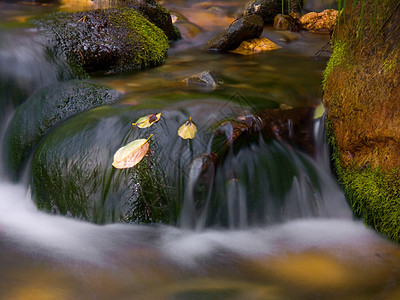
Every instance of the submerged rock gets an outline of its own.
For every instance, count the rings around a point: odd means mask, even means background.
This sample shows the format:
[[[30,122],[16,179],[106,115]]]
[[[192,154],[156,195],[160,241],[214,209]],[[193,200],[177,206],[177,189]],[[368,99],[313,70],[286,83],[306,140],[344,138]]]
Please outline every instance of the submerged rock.
[[[243,16],[248,15],[256,15],[261,16],[265,24],[273,24],[275,16],[283,13],[288,14],[292,11],[296,12],[301,10],[304,1],[294,0],[285,1],[277,0],[251,0],[246,4],[242,14]],[[282,1],[284,6],[282,9]]]
[[[260,16],[254,15],[246,15],[234,21],[228,28],[213,39],[207,42],[206,49],[215,50],[226,51],[233,50],[239,46],[241,42],[248,39],[257,38],[260,36],[263,30],[263,22]]]
[[[21,105],[17,109],[7,129],[3,145],[4,158],[5,164],[8,168],[8,173],[13,180],[18,179],[19,175],[22,170],[27,159],[42,137],[46,135],[54,126],[72,116],[84,111],[98,106],[115,102],[120,98],[121,94],[117,91],[107,88],[98,86],[77,80],[62,83],[58,83],[42,89],[32,95]]]
[[[215,72],[207,70],[197,74],[191,76],[183,80],[189,86],[194,86],[192,87],[201,86],[206,86],[214,88],[219,85],[222,84],[222,80],[219,78]]]
[[[313,12],[303,15],[300,19],[301,27],[304,29],[315,32],[332,32],[333,28],[337,21],[338,11],[333,9],[328,9],[319,13]]]
[[[114,8],[115,9],[85,11],[76,13],[55,12],[36,19],[32,21],[39,26],[43,35],[47,37],[49,51],[67,60],[73,65],[81,66],[88,72],[102,72],[108,74],[157,66],[164,61],[170,43],[164,32],[146,19],[142,14],[131,8]]]

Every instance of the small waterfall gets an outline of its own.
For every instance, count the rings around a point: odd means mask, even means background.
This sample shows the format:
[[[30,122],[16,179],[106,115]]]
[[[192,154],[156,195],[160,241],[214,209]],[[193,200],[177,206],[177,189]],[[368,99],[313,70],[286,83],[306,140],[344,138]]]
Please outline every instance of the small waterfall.
[[[342,218],[351,219],[352,215],[345,198],[330,169],[326,146],[324,138],[324,121],[320,118],[314,121],[314,132],[317,143],[314,158],[307,154],[284,142],[273,140],[265,140],[260,136],[259,140],[243,147],[237,152],[230,148],[227,155],[222,162],[206,165],[204,156],[196,158],[192,163],[186,186],[184,203],[181,213],[180,224],[183,228],[200,230],[208,226],[221,226],[233,229],[244,229],[250,226],[260,226],[307,218]]]

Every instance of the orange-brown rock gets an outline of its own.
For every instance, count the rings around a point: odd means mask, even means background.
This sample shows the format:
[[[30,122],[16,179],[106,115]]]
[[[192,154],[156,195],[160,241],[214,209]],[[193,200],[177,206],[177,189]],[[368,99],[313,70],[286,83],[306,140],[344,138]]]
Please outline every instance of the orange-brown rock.
[[[336,23],[338,15],[338,11],[333,9],[328,9],[319,13],[313,12],[303,15],[300,19],[300,21],[302,28],[308,30],[316,32],[328,32],[332,31],[334,26]]]
[[[289,30],[291,29],[292,19],[291,17],[292,16],[279,14],[275,16],[273,26],[275,30]]]
[[[239,46],[239,47],[232,51],[232,52],[244,55],[249,55],[254,54],[258,52],[265,51],[280,49],[281,47],[276,44],[268,39],[263,37],[261,38],[256,38],[248,40],[243,41]]]
[[[327,76],[324,99],[328,114],[328,118],[332,123],[337,141],[341,161],[344,166],[355,165],[361,167],[367,163],[374,167],[378,166],[385,169],[400,166],[400,53],[398,46],[400,35],[398,31],[391,34],[393,39],[384,39],[378,42],[381,37],[375,34],[371,25],[365,24],[363,39],[358,38],[359,34],[353,30],[358,21],[351,19],[339,25],[334,35],[333,47],[336,52],[332,57],[326,72]],[[396,18],[390,20],[385,24],[394,28],[399,25],[400,13]],[[369,41],[375,39],[375,44]]]

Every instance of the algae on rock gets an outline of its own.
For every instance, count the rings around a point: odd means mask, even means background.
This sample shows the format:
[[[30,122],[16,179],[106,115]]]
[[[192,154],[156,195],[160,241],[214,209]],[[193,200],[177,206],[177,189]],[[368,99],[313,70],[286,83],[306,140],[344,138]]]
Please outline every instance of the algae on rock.
[[[342,184],[355,214],[362,217],[366,223],[393,240],[400,241],[400,197],[399,193],[400,187],[399,173],[400,169],[400,51],[400,9],[398,1],[390,0],[380,2],[375,8],[375,0],[357,1],[354,7],[348,3],[340,17],[332,38],[333,54],[325,71],[324,86],[324,103],[326,107],[329,127],[330,144],[333,152],[332,157],[339,180]],[[376,7],[376,16],[372,13]]]
[[[96,10],[73,13],[57,12],[49,14],[32,21],[39,26],[48,40],[49,51],[69,61],[71,65],[81,66],[88,72],[102,72],[107,74],[147,68],[156,66],[164,62],[169,45],[169,40],[163,31],[148,20],[141,14],[134,9],[126,7],[101,10]]]

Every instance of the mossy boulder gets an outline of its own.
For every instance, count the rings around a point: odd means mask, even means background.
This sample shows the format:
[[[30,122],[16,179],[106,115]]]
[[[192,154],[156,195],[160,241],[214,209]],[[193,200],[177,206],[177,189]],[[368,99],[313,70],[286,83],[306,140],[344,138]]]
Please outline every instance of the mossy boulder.
[[[183,192],[181,187],[182,177],[188,170],[192,157],[204,152],[207,145],[201,132],[193,142],[191,149],[187,140],[181,139],[177,134],[177,130],[189,117],[177,110],[161,110],[161,120],[147,128],[132,127],[131,123],[143,116],[159,112],[151,109],[115,106],[104,106],[73,117],[56,128],[41,141],[32,162],[32,187],[34,198],[40,208],[52,212],[71,216],[97,223],[124,222],[145,223],[176,223],[180,203],[178,194]],[[149,141],[150,149],[145,158],[132,168],[126,169],[115,169],[112,165],[114,154],[121,147],[138,138],[147,138],[153,134]]]
[[[249,0],[246,4],[242,12],[242,16],[249,15],[256,15],[260,16],[263,20],[265,24],[273,25],[275,16],[279,14],[285,14],[289,15],[290,11],[299,12],[303,5],[303,0],[292,0],[288,1],[274,0]],[[283,7],[281,6],[283,1]]]
[[[182,209],[185,218],[180,221],[182,226],[195,227],[200,223],[208,225],[230,226],[228,199],[240,195],[241,199],[252,199],[244,208],[247,212],[240,222],[261,223],[272,217],[274,221],[282,220],[286,214],[280,210],[283,204],[291,201],[290,191],[297,172],[292,156],[294,147],[302,149],[303,140],[292,140],[288,132],[288,118],[294,121],[294,130],[311,132],[312,108],[289,111],[265,111],[254,117],[241,117],[235,122],[230,119],[221,123],[232,111],[232,107],[223,102],[217,109],[214,102],[200,108],[184,100],[159,110],[146,103],[135,107],[115,105],[96,108],[75,116],[59,125],[41,140],[33,158],[31,175],[33,196],[39,208],[58,214],[62,214],[98,223],[121,222],[148,223],[176,223]],[[115,169],[112,165],[114,155],[119,148],[138,138],[149,138],[150,152],[135,166],[128,169]],[[190,141],[178,137],[177,131],[190,117],[191,115],[198,129],[196,137]],[[161,119],[148,128],[132,127],[131,123],[143,116],[161,112]],[[319,185],[316,174],[309,170],[297,180],[304,181],[306,185]],[[292,146],[286,148],[274,140],[287,140]],[[268,185],[262,174],[268,169]],[[304,170],[309,169],[308,163],[304,162]],[[202,218],[201,214],[206,214],[208,218]],[[260,139],[261,134],[264,138],[265,142]]]
[[[7,129],[3,145],[3,152],[5,164],[8,168],[8,173],[13,180],[18,179],[26,161],[30,155],[32,150],[37,144],[43,136],[47,134],[51,129],[59,123],[76,114],[95,107],[115,102],[119,99],[121,95],[118,91],[88,83],[80,80],[74,80],[55,84],[48,87],[44,88],[33,94],[21,105],[17,108],[13,117]]]
[[[332,147],[334,164],[339,180],[343,185],[351,205],[356,215],[362,217],[366,223],[393,240],[400,241],[400,183],[398,179],[400,167],[400,50],[398,46],[400,42],[400,15],[398,11],[398,1],[389,0],[380,2],[376,6],[376,0],[357,1],[354,7],[349,3],[341,15],[332,38],[333,52],[325,71],[324,88],[324,101],[327,111],[330,141]],[[373,14],[376,9],[376,18]]]
[[[160,5],[159,3],[154,0],[145,0],[147,1],[139,0],[127,0],[128,6],[136,9],[142,13],[148,20],[164,31],[164,32],[170,41],[176,40],[180,38],[180,34],[178,29],[173,25],[171,17],[169,10]]]
[[[133,70],[137,70],[156,66],[164,62],[169,45],[168,38],[162,30],[149,21],[141,14],[132,8],[125,7],[102,10],[96,10],[73,13],[57,12],[49,14],[32,21],[40,27],[43,35],[47,37],[49,52],[65,59],[72,65],[82,66],[87,72],[99,72],[107,74]]]

